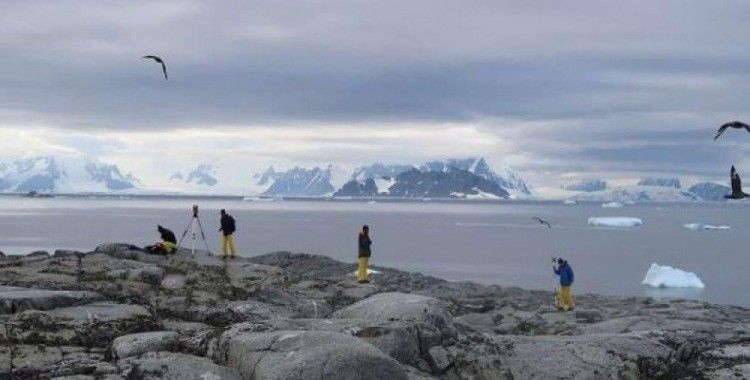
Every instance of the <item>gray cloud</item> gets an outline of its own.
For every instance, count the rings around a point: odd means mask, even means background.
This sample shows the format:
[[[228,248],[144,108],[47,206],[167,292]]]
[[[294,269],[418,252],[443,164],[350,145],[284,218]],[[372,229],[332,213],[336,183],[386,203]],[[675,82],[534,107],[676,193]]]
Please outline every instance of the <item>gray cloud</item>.
[[[617,2],[592,0],[548,2],[484,1],[467,3],[452,1],[379,1],[229,2],[71,1],[50,3],[11,1],[0,3],[0,49],[5,53],[0,65],[0,126],[41,125],[81,130],[166,130],[188,126],[203,128],[231,125],[247,128],[275,123],[310,128],[327,123],[408,122],[452,122],[479,123],[490,133],[512,141],[529,160],[522,165],[527,170],[586,168],[586,161],[616,171],[668,171],[707,175],[739,158],[723,142],[711,145],[710,131],[724,120],[750,118],[746,100],[750,95],[750,55],[746,47],[750,2],[654,1]],[[171,80],[165,84],[155,63],[138,58],[151,53],[162,55],[169,66]],[[538,128],[518,128],[514,123],[493,119],[545,125]]]

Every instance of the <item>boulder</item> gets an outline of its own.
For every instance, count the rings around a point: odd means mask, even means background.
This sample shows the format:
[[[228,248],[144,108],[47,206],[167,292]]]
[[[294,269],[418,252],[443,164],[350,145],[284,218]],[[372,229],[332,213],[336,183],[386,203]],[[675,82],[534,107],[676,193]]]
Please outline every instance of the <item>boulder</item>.
[[[122,370],[121,375],[128,379],[169,379],[192,380],[242,380],[241,376],[235,370],[217,365],[206,358],[186,354],[166,352],[150,352],[137,357],[126,358],[118,361],[118,365]]]
[[[17,330],[16,337],[18,341],[30,344],[71,345],[90,347],[107,347],[115,337],[132,333],[158,330],[161,326],[153,317],[149,311],[142,306],[135,305],[104,303],[93,303],[85,305],[61,308],[45,311],[28,310],[15,315],[11,320],[15,325]]]
[[[336,312],[331,317],[336,318],[361,319],[380,322],[397,320],[415,322],[429,327],[437,334],[426,338],[437,341],[432,344],[428,343],[429,347],[442,341],[455,338],[457,333],[454,325],[452,316],[448,313],[441,301],[434,298],[419,295],[391,292],[393,293],[380,293],[362,300]]]
[[[347,334],[325,331],[281,331],[257,333],[236,333],[229,331],[220,336],[219,349],[215,358],[222,361],[229,367],[236,368],[245,379],[300,379],[320,378],[332,380],[359,379],[384,379],[407,380],[407,375],[399,363],[368,343]]]
[[[39,310],[48,310],[56,308],[83,304],[103,299],[98,293],[84,291],[66,291],[39,289],[18,287],[4,286],[0,285],[0,314],[10,314],[32,309]]]
[[[642,335],[632,334],[626,335],[555,336],[517,337],[504,336],[496,338],[501,345],[512,348],[500,359],[512,374],[513,378],[568,378],[597,379],[647,378],[660,377],[666,374],[648,373],[646,363],[652,363],[653,368],[668,360],[673,352],[668,346]]]
[[[178,346],[178,334],[170,331],[157,331],[153,332],[149,332],[125,335],[115,338],[109,350],[111,357],[115,359],[122,359],[133,356],[137,356],[147,352],[168,351],[175,351]]]

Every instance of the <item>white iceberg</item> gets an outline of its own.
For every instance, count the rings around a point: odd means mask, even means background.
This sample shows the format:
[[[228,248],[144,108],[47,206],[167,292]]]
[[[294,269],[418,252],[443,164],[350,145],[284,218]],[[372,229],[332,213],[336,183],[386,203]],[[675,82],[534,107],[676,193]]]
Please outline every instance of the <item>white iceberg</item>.
[[[592,217],[588,219],[588,224],[592,226],[611,227],[626,228],[639,226],[643,224],[642,220],[638,218],[630,217]]]
[[[685,271],[665,265],[663,266],[656,263],[652,263],[642,282],[643,285],[659,288],[698,288],[702,289],[706,286],[695,273]]]
[[[602,204],[601,206],[604,208],[620,208],[624,207],[624,205],[623,203],[614,201],[615,202],[610,202]]]
[[[684,225],[685,228],[693,230],[730,230],[731,228],[730,226],[726,225],[716,225],[697,223],[690,223]]]
[[[575,205],[576,203],[576,201],[572,199],[567,199],[562,202],[566,205]]]

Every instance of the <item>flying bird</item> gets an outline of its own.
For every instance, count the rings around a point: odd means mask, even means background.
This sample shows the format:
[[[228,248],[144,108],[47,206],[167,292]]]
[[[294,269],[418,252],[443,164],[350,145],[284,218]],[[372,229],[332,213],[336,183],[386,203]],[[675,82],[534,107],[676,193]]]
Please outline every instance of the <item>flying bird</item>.
[[[168,80],[167,68],[163,60],[159,56],[151,55],[147,55],[142,57],[144,59],[152,59],[157,62],[161,64],[162,67],[165,80]]]
[[[743,128],[750,132],[750,125],[744,123],[739,121],[734,121],[730,122],[727,122],[720,126],[716,135],[714,138],[714,141],[718,139],[728,128],[742,129]]]
[[[532,219],[537,221],[541,224],[546,226],[547,227],[551,229],[552,227],[552,225],[548,222],[538,217],[532,217]]]
[[[742,199],[750,196],[742,191],[742,187],[741,180],[734,166],[732,166],[730,172],[731,184],[732,194],[724,196],[727,199]]]

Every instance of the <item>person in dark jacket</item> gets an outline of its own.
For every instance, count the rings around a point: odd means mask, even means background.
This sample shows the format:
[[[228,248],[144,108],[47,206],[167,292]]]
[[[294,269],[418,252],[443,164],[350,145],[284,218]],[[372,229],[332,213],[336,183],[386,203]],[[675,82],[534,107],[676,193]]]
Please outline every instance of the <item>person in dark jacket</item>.
[[[236,230],[235,219],[225,211],[223,208],[220,212],[221,216],[220,221],[220,231],[223,235],[222,248],[222,257],[225,258],[227,257],[228,253],[232,253],[230,257],[237,257],[236,250],[233,234]]]
[[[369,283],[369,275],[368,273],[369,259],[371,255],[371,249],[372,241],[369,235],[369,226],[364,225],[358,236],[358,255],[359,263],[357,275],[358,283]]]
[[[177,242],[175,234],[170,230],[158,224],[157,229],[158,233],[159,232],[162,242],[156,244],[152,246],[145,247],[146,251],[156,254],[167,254],[172,253],[176,250]]]
[[[574,281],[574,274],[572,268],[567,261],[561,258],[558,258],[557,263],[557,267],[553,267],[554,273],[560,277],[560,288],[558,293],[557,308],[564,311],[573,310],[575,307],[575,303],[571,288]]]

